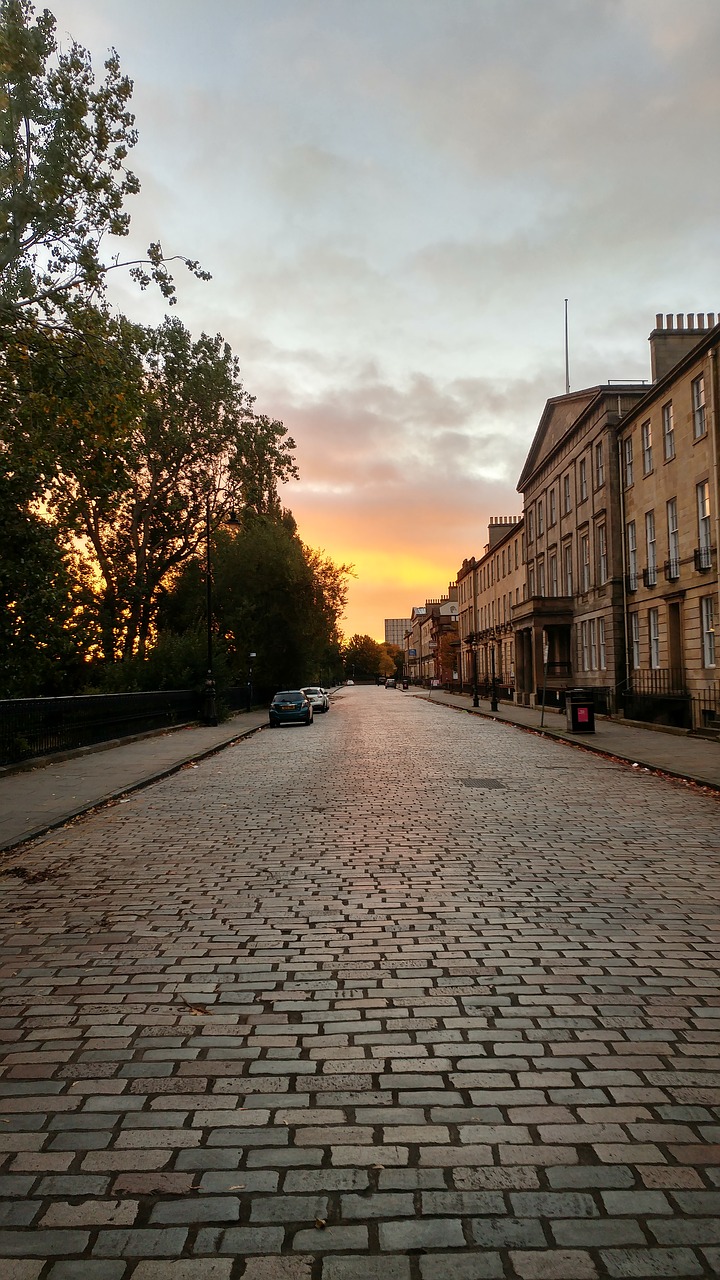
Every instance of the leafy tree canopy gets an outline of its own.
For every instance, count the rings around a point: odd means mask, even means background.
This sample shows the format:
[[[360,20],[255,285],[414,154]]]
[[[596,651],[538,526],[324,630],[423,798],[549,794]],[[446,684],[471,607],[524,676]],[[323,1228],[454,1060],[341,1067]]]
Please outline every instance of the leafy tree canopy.
[[[104,64],[105,78],[96,86],[90,54],[75,41],[65,53],[58,49],[55,18],[46,9],[36,18],[31,0],[0,0],[0,320],[7,323],[29,308],[48,317],[79,298],[102,294],[106,273],[121,263],[103,256],[102,243],[106,236],[127,237],[130,221],[124,201],[141,188],[126,161],[138,137],[129,105],[133,83],[122,74],[117,54],[113,49]],[[175,287],[159,241],[149,245],[145,261],[126,264],[142,288],[154,280],[171,305],[175,300]],[[196,276],[208,278],[195,261],[182,259]]]
[[[373,679],[381,673],[382,661],[382,653],[380,644],[367,635],[356,634],[344,645],[343,654],[346,676],[353,679],[366,680]]]

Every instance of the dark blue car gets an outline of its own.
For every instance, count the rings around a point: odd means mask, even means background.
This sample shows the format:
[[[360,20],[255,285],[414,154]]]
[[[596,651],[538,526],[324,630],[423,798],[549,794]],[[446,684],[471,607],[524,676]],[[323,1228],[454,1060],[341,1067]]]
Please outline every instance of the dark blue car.
[[[269,709],[269,726],[274,727],[283,723],[298,723],[306,725],[313,723],[313,708],[307,696],[303,690],[284,690],[275,694]]]

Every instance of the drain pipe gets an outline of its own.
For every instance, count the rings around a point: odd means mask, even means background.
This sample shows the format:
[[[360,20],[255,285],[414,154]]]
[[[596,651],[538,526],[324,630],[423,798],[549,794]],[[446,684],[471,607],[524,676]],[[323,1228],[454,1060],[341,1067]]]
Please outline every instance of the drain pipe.
[[[619,494],[620,498],[621,529],[620,534],[622,557],[622,589],[623,611],[623,624],[625,655],[625,686],[628,693],[630,688],[630,656],[628,622],[627,579],[626,536],[626,528],[622,441],[622,437],[619,433],[618,439]]]
[[[720,619],[720,502],[718,470],[718,432],[719,428],[717,408],[718,404],[718,385],[717,346],[710,348],[709,354],[711,367],[710,388],[711,445],[712,453],[713,492],[715,515],[715,534],[717,585],[716,589],[718,600],[717,617],[713,624],[717,636]]]

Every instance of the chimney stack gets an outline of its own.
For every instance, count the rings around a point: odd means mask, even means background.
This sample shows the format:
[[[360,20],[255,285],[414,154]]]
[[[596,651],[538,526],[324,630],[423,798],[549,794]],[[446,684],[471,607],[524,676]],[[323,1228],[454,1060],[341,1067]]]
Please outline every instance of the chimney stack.
[[[707,312],[707,326],[705,320],[705,313],[678,313],[678,315],[657,313],[655,318],[656,326],[650,336],[651,369],[652,381],[657,382],[667,374],[701,339],[704,334],[714,325],[715,312]]]

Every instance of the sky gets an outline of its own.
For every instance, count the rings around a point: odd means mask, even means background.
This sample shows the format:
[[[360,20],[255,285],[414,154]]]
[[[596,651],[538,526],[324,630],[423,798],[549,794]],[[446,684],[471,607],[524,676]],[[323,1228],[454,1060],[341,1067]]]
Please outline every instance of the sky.
[[[193,333],[221,332],[240,359],[245,387],[257,398],[256,410],[283,420],[296,444],[300,478],[282,492],[306,543],[355,568],[343,630],[383,639],[385,617],[408,617],[412,606],[445,594],[464,558],[482,554],[490,517],[522,513],[516,482],[547,398],[565,391],[564,299],[568,298],[570,387],[650,377],[648,339],[656,313],[720,311],[720,164],[720,3],[712,0],[202,0],[47,0],[64,46],[73,38],[88,48],[99,71],[110,46],[135,84],[133,100],[139,139],[130,159],[143,191],[127,203],[132,219],[129,256],[159,238],[166,253],[198,258],[214,278],[202,284],[177,269],[178,315]],[[135,321],[159,323],[164,301],[115,275],[111,300]]]

